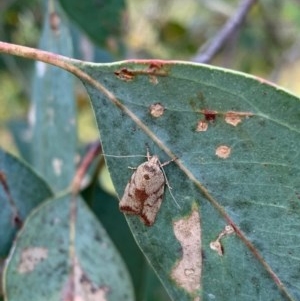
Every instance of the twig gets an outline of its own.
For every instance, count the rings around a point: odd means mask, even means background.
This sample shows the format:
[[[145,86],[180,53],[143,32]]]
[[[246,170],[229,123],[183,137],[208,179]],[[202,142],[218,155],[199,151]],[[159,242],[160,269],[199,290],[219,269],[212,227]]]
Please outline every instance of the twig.
[[[101,153],[102,149],[100,142],[98,142],[91,145],[87,153],[80,164],[74,177],[72,182],[72,186],[71,190],[74,195],[76,195],[80,190],[83,178],[85,175],[89,167],[95,158],[96,157]]]
[[[22,227],[23,222],[19,213],[19,211],[15,202],[11,194],[9,186],[7,181],[6,176],[3,171],[0,170],[0,186],[2,186],[5,194],[6,194],[8,202],[9,202],[10,208],[12,212],[12,221],[15,227],[20,228]]]
[[[236,11],[232,16],[225,24],[217,34],[211,41],[212,42],[207,43],[203,46],[200,49],[196,55],[192,60],[199,63],[207,63],[217,54],[228,39],[239,27],[245,19],[247,14],[253,5],[255,4],[257,0],[243,0],[240,5]]]

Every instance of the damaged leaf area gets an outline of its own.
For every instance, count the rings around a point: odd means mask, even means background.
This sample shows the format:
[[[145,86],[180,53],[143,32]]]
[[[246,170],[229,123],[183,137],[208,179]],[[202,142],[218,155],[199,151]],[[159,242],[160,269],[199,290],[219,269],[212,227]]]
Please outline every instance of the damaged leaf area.
[[[63,290],[62,300],[69,301],[69,300],[84,301],[86,300],[91,301],[104,301],[108,300],[107,298],[107,294],[109,291],[107,287],[103,286],[98,287],[96,284],[92,283],[88,276],[83,271],[77,258],[75,258],[74,265],[72,268],[72,272]]]
[[[223,256],[224,254],[224,249],[221,242],[221,239],[226,236],[234,233],[234,230],[232,226],[231,225],[227,225],[223,231],[219,234],[216,240],[211,242],[210,244],[210,248],[218,253],[219,256]]]
[[[24,274],[32,272],[35,268],[38,265],[44,260],[48,257],[48,250],[44,248],[40,247],[31,247],[33,248],[28,248],[24,250],[21,252],[21,256],[20,263],[18,267],[18,271],[20,274]]]
[[[30,215],[16,240],[15,245],[6,263],[3,274],[4,284],[3,288],[6,300],[13,301],[31,301],[48,300],[79,301],[134,300],[133,288],[128,273],[124,264],[105,231],[85,204],[79,197],[76,201],[77,211],[76,227],[71,230],[70,225],[70,207],[71,195],[67,194],[58,198],[47,201]],[[70,237],[75,234],[75,244],[71,242]]]
[[[180,242],[182,250],[182,257],[175,266],[171,272],[171,276],[177,285],[187,291],[190,295],[195,297],[194,301],[198,300],[196,296],[199,292],[201,286],[200,281],[202,264],[201,245],[201,236],[200,219],[199,215],[198,208],[194,208],[194,209],[189,217],[175,221],[173,224],[174,233],[178,241]]]
[[[140,157],[124,157],[124,155],[144,154],[146,147],[163,162],[179,158],[164,168],[169,185],[164,192],[164,197],[155,220],[149,228],[138,219],[132,217],[127,220],[138,244],[161,279],[172,299],[184,301],[192,299],[189,291],[197,290],[178,285],[181,273],[175,275],[176,283],[171,272],[184,256],[178,256],[178,250],[185,249],[177,235],[174,222],[186,219],[196,199],[201,216],[201,268],[200,299],[224,301],[233,300],[300,300],[300,288],[293,284],[300,283],[300,276],[298,268],[299,241],[298,224],[300,213],[300,184],[296,179],[300,178],[300,100],[283,90],[248,75],[214,67],[174,61],[135,60],[110,64],[96,64],[80,62],[71,62],[78,68],[93,78],[95,82],[84,78],[83,82],[89,94],[101,134],[101,141],[105,152],[119,157],[107,157],[106,161],[117,193],[121,198],[132,173],[127,166],[138,166],[144,162]],[[234,235],[218,236],[226,225],[231,225],[235,231]],[[216,241],[221,245],[215,250],[211,250],[211,243]],[[172,195],[179,202],[177,207],[173,200]]]

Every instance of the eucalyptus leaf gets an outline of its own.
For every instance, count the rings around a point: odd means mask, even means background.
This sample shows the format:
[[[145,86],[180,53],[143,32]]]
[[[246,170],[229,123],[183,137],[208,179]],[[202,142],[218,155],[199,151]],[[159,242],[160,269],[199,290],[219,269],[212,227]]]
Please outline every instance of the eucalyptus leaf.
[[[134,300],[133,289],[125,266],[105,231],[91,212],[80,198],[76,198],[77,210],[77,215],[75,219],[70,218],[70,202],[74,201],[71,195],[67,194],[49,200],[31,214],[17,238],[4,271],[4,294],[6,299],[11,301],[18,300],[30,301],[39,300],[89,300],[93,301],[102,300]],[[74,233],[76,240],[71,239]]]
[[[52,196],[52,191],[42,178],[38,175],[24,162],[1,149],[0,150],[0,170],[1,174],[0,195],[0,204],[1,208],[0,213],[0,240],[0,257],[5,257],[8,253],[17,232],[31,211],[33,209]]]
[[[145,155],[147,146],[152,154],[158,155],[162,163],[176,157],[176,162],[163,167],[176,203],[167,188],[155,222],[152,227],[145,226],[137,216],[125,216],[140,247],[159,276],[173,300],[298,300],[300,296],[299,248],[300,212],[299,192],[300,106],[299,99],[280,88],[258,78],[224,69],[181,62],[145,61],[132,61],[110,64],[96,64],[72,61],[74,65],[89,75],[83,80],[89,94],[100,130],[104,153],[114,155]],[[122,197],[125,187],[133,172],[128,166],[137,167],[148,159],[138,157],[106,157],[107,162],[118,196]],[[177,273],[177,267],[189,263],[190,267]],[[185,231],[187,235],[180,237],[180,229]]]
[[[75,159],[77,147],[76,110],[76,104],[74,94],[74,82],[72,76],[63,70],[42,62],[36,62],[33,83],[31,116],[30,121],[32,129],[32,162],[37,171],[40,172],[55,191],[59,191],[68,187],[75,173]],[[68,28],[61,17],[55,13],[48,11],[44,20],[44,24],[39,46],[42,49],[65,55],[72,56],[72,43]]]

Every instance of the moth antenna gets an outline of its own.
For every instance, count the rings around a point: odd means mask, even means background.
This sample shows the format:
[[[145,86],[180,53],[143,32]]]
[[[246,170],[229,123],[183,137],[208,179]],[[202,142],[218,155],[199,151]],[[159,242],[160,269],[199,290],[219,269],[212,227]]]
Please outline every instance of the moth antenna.
[[[137,157],[141,157],[145,158],[147,156],[143,155],[111,155],[102,153],[103,156],[109,157],[120,158],[124,158]]]
[[[178,203],[172,192],[172,187],[170,185],[164,170],[162,167],[161,169],[165,178],[166,184],[169,190],[170,194],[176,205],[179,209],[182,209],[180,205]],[[163,164],[163,165],[160,163],[161,168],[162,166],[166,164]],[[173,161],[175,160],[171,160],[169,162]]]

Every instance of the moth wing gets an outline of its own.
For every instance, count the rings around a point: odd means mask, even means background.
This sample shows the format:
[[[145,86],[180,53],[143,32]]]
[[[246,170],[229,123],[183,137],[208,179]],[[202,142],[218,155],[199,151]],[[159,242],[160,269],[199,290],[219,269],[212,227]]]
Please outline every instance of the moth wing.
[[[124,193],[119,203],[119,208],[121,212],[129,214],[140,214],[141,210],[141,205],[136,201],[134,197],[135,195],[135,182],[134,184],[135,176],[136,172],[134,172],[130,180],[126,186]]]
[[[152,194],[145,200],[144,205],[140,214],[140,218],[144,224],[148,226],[152,226],[155,221],[156,217],[157,214],[159,210],[163,199],[164,191],[164,185],[162,185],[159,190]]]

